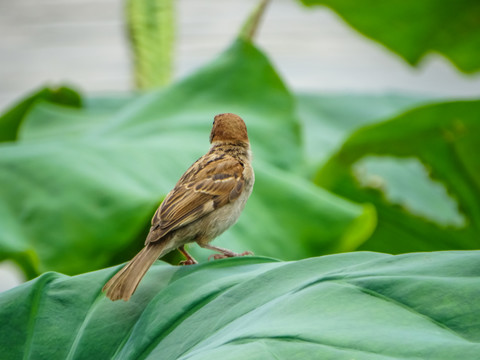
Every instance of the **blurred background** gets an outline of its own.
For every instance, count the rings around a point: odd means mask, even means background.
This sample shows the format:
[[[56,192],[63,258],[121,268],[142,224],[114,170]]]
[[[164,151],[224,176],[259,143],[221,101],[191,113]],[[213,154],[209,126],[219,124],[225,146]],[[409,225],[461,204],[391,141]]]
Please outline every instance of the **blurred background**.
[[[70,83],[86,92],[115,92],[132,90],[133,84],[130,54],[126,37],[124,14],[124,2],[119,0],[18,0],[0,2],[0,110],[27,92],[46,83]],[[480,94],[480,75],[472,76],[463,75],[444,57],[434,54],[427,55],[417,68],[410,67],[407,63],[375,42],[369,40],[344,23],[333,11],[324,7],[306,8],[294,0],[275,0],[270,3],[256,37],[256,43],[266,52],[290,87],[296,90],[384,92],[389,91],[425,92],[430,94],[467,96]],[[257,0],[210,0],[204,1],[180,0],[176,2],[177,15],[174,72],[176,78],[182,77],[214,57],[230,43],[251,11],[257,5]]]
[[[85,93],[115,93],[131,91],[134,87],[131,55],[125,29],[124,2],[119,0],[2,0],[0,6],[0,109],[4,110],[28,92],[45,84],[70,84]],[[467,76],[458,71],[448,60],[438,54],[428,54],[417,67],[412,67],[393,53],[356,32],[331,10],[323,7],[308,9],[293,0],[274,0],[269,4],[254,42],[264,50],[289,86],[295,91],[384,93],[389,92],[419,93],[442,97],[478,97],[480,93],[480,75]],[[176,3],[177,17],[174,62],[174,79],[182,78],[216,56],[231,43],[250,12],[258,4],[257,0],[209,0],[205,1],[180,0]],[[11,262],[0,263],[0,292],[23,282],[23,277]]]

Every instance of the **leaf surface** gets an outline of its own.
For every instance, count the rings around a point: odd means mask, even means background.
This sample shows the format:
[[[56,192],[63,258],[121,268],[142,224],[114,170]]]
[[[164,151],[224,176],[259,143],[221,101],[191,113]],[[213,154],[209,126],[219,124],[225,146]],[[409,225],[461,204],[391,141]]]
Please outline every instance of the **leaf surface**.
[[[293,262],[275,262],[266,258],[250,257],[222,260],[194,266],[176,267],[160,263],[154,265],[130,301],[113,303],[99,293],[103,284],[119,267],[73,277],[49,273],[0,295],[0,344],[6,358],[89,359],[93,357],[119,359],[313,359],[324,358],[347,359],[403,359],[407,358],[450,359],[474,359],[480,351],[478,319],[480,315],[480,303],[476,300],[480,294],[479,251],[406,254],[397,256],[375,253],[353,253],[311,258]]]

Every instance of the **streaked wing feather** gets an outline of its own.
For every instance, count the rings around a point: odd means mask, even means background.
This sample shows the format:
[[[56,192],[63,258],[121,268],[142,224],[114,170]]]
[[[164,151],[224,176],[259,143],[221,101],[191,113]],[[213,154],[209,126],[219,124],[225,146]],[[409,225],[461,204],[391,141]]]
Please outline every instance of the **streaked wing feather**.
[[[201,158],[187,170],[175,187],[166,197],[152,218],[152,230],[155,229],[158,234],[150,242],[158,240],[168,233],[192,222],[223,206],[239,197],[244,188],[243,165],[237,160],[232,157],[215,157],[211,154]]]

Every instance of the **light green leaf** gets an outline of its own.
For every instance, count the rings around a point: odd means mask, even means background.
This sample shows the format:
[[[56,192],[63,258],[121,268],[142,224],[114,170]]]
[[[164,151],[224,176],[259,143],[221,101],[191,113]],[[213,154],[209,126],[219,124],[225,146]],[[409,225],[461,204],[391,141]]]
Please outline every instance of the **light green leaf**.
[[[166,85],[168,84],[172,76],[174,39],[174,0],[127,0],[126,13],[127,22],[134,58],[135,68],[134,73],[137,87],[144,90]]]
[[[459,211],[456,201],[449,196],[445,188],[441,182],[430,179],[428,170],[416,157],[406,158],[400,158],[385,156],[367,156],[356,162],[353,168],[354,175],[363,188],[377,188],[382,191],[389,202],[403,206],[412,214],[426,218],[441,226],[448,225],[463,227],[467,224],[465,219]],[[420,197],[412,195],[416,193],[423,195]]]
[[[442,1],[435,0],[409,1],[395,0],[391,1],[371,0],[366,1],[344,0],[300,0],[306,5],[326,5],[333,9],[350,25],[366,36],[382,44],[399,55],[412,65],[416,65],[424,55],[430,52],[437,52],[448,58],[461,70],[465,72],[474,72],[480,70],[480,59],[477,52],[480,47],[480,3],[476,0]]]
[[[73,277],[49,273],[0,295],[0,347],[5,358],[84,359],[100,358],[107,359],[294,359],[473,359],[480,353],[480,331],[478,325],[480,302],[476,301],[480,293],[480,251],[421,253],[397,256],[375,253],[352,253],[313,258],[292,262],[276,262],[263,258],[248,257],[221,260],[199,265],[178,267],[157,263],[149,272],[130,301],[113,303],[99,292],[103,284],[119,267]]]
[[[480,131],[480,101],[459,101],[429,105],[412,110],[391,120],[362,128],[351,136],[339,151],[321,168],[316,177],[317,184],[359,203],[373,203],[377,209],[379,220],[375,233],[361,248],[378,251],[399,252],[451,249],[475,249],[479,247],[480,217],[480,164],[478,159]],[[380,162],[387,157],[390,165],[382,168],[383,177],[369,183],[356,171],[367,155],[371,166],[379,168]],[[424,172],[412,171],[404,162],[409,159],[419,159],[434,182],[426,185]],[[402,191],[401,200],[391,200],[392,187],[397,193],[401,185]],[[425,189],[427,185],[431,190],[440,186],[440,190],[433,194]],[[460,222],[453,222],[453,218],[459,216]],[[429,206],[434,208],[429,212],[424,209]],[[446,219],[447,213],[452,218]],[[400,183],[407,182],[408,186]],[[437,213],[432,217],[431,212]]]

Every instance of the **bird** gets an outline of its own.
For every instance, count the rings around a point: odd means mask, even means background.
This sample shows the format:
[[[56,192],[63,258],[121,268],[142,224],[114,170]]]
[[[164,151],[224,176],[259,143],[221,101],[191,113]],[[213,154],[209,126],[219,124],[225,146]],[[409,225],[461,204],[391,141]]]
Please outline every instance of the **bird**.
[[[210,150],[188,168],[165,198],[153,215],[149,232],[146,238],[144,248],[106,283],[102,290],[111,301],[121,300],[128,301],[147,271],[158,258],[176,249],[180,251],[186,259],[179,264],[192,265],[198,262],[184,249],[187,243],[195,242],[201,247],[219,252],[211,256],[216,259],[249,255],[254,255],[249,250],[238,254],[230,250],[210,245],[211,241],[220,235],[237,221],[252,191],[255,179],[254,172],[251,164],[252,158],[249,140],[245,123],[241,117],[232,113],[224,113],[215,116],[210,136]]]

